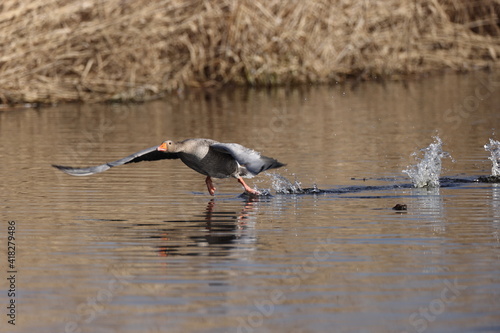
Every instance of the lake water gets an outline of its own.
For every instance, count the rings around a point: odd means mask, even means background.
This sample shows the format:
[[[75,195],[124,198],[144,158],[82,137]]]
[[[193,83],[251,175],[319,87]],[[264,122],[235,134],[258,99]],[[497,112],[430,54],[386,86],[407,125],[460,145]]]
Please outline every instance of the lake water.
[[[0,111],[0,188],[1,332],[482,332],[500,332],[500,185],[472,182],[476,177],[491,175],[492,162],[483,146],[497,137],[500,126],[500,76],[486,73],[447,75],[406,82],[385,82],[270,89],[233,89],[172,97],[144,104],[68,105]],[[192,137],[208,137],[224,142],[237,142],[287,163],[285,167],[247,181],[250,186],[268,191],[273,195],[251,198],[240,196],[242,188],[234,179],[216,180],[217,196],[209,197],[203,178],[176,159],[127,165],[93,176],[76,178],[59,172],[50,165],[91,166],[115,160],[168,139],[178,140]],[[403,171],[416,163],[414,154],[433,143],[438,136],[450,157],[443,156],[440,188],[413,188],[411,181]],[[319,194],[281,194],[297,186],[320,189]],[[7,256],[8,231],[15,236],[15,257]],[[9,323],[9,303],[15,301],[15,326]],[[392,210],[396,204],[407,205],[407,211]],[[8,294],[14,285],[15,296]]]

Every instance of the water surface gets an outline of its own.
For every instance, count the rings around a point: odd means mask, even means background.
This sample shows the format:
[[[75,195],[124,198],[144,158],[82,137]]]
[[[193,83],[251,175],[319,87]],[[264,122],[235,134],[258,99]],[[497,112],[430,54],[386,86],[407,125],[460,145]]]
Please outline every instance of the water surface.
[[[500,186],[466,181],[491,173],[491,161],[483,146],[496,136],[500,123],[500,78],[488,73],[428,78],[419,81],[254,90],[233,89],[180,96],[144,104],[122,105],[70,105],[0,112],[0,200],[1,276],[2,332],[374,332],[500,332]],[[203,178],[177,161],[146,162],[117,168],[89,177],[71,177],[50,167],[52,163],[84,167],[114,160],[169,139],[182,139],[192,137],[209,137],[225,142],[238,142],[287,163],[286,167],[248,181],[250,186],[269,190],[272,195],[258,198],[241,197],[241,188],[235,180],[218,180],[216,198],[208,196]],[[414,188],[403,170],[415,162],[411,154],[429,145],[438,134],[451,158],[442,159],[441,188]],[[8,221],[16,221],[17,315],[15,328],[7,323],[6,244]],[[275,193],[286,185],[277,178],[281,177],[306,189],[315,186],[326,192],[304,195]],[[397,203],[408,205],[406,211],[392,210]]]

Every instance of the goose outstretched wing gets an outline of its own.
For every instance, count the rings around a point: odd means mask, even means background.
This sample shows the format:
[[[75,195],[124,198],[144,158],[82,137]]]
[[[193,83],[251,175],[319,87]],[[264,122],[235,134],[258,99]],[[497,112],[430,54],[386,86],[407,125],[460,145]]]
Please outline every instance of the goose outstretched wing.
[[[164,159],[175,159],[179,158],[179,154],[159,151],[156,149],[160,146],[155,146],[140,151],[118,160],[100,165],[91,167],[79,168],[57,165],[51,165],[54,167],[68,174],[75,176],[86,176],[102,172],[107,170],[113,167],[125,164],[141,162],[142,161],[152,161]]]

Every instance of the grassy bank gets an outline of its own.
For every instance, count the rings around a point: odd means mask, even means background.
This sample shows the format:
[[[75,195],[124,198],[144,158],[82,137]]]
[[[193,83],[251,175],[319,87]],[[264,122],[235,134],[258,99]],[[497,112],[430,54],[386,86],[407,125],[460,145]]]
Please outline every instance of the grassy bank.
[[[496,66],[500,52],[500,31],[499,26],[500,2],[496,0],[330,0],[289,1],[275,0],[230,0],[198,1],[164,0],[145,1],[111,0],[3,0],[0,9],[0,97],[1,103],[75,101],[144,100],[189,87],[217,87],[225,84],[262,85],[335,82],[353,76],[364,79],[379,77],[390,78],[445,69],[466,70]]]

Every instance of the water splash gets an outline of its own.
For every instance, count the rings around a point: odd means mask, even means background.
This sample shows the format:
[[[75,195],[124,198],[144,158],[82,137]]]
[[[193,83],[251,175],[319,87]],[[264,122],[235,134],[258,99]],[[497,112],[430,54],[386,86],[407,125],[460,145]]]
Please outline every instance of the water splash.
[[[500,141],[497,141],[490,138],[489,143],[484,145],[485,150],[490,152],[491,156],[489,158],[492,162],[492,176],[496,176],[496,177],[500,176]]]
[[[276,193],[281,194],[296,194],[303,193],[303,189],[302,188],[301,183],[296,180],[293,183],[285,177],[277,173],[271,173],[269,174],[272,180],[272,186]]]
[[[440,186],[439,178],[441,172],[442,164],[441,162],[442,158],[450,157],[449,153],[442,151],[442,140],[437,136],[436,136],[433,143],[418,152],[412,154],[417,162],[417,164],[408,167],[404,170],[402,172],[407,174],[413,182],[414,187],[419,188],[435,188]],[[423,157],[418,157],[419,153],[423,153]]]

